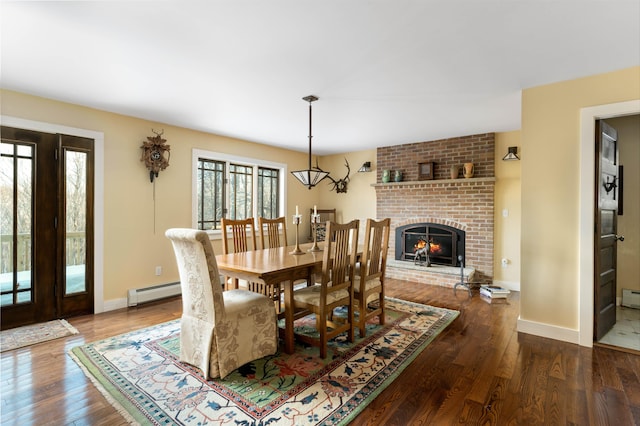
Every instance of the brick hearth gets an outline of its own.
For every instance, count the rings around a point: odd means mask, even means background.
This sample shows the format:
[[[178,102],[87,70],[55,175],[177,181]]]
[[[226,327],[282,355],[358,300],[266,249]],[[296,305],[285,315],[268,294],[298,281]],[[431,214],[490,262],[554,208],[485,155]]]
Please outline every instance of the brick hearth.
[[[424,222],[443,224],[461,229],[466,232],[466,266],[465,276],[472,275],[474,281],[486,282],[493,280],[494,188],[495,184],[494,169],[494,134],[484,134],[445,140],[379,148],[377,152],[378,183],[383,169],[402,170],[406,179],[414,179],[409,181],[375,184],[377,200],[376,213],[378,218],[390,217],[392,229],[389,244],[390,249],[389,258],[394,259],[393,251],[395,247],[395,227]],[[445,270],[441,267],[416,269],[411,262],[393,262],[387,264],[387,277],[451,287],[460,280],[459,268]],[[461,166],[464,162],[474,162],[476,173],[473,178],[448,179],[450,166],[457,163]],[[418,162],[435,161],[435,180],[416,181]],[[447,175],[440,170],[446,166]]]

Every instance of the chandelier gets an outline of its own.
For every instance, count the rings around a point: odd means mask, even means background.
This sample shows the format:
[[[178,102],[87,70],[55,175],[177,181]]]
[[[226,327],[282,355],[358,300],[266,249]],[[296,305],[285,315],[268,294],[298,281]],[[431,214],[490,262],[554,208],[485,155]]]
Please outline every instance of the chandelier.
[[[308,143],[309,147],[308,162],[308,168],[301,170],[291,172],[292,175],[305,186],[310,189],[316,185],[330,174],[318,168],[312,168],[312,102],[317,101],[318,97],[310,95],[303,98],[301,98],[309,103],[309,130]]]

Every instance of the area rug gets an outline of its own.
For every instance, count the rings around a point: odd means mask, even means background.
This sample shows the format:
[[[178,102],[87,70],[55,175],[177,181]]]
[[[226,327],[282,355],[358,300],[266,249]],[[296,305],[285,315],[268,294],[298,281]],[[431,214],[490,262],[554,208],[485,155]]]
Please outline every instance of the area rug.
[[[179,319],[166,323],[73,348],[69,353],[99,389],[130,423],[138,424],[223,425],[345,425],[352,419],[403,371],[426,346],[458,316],[460,312],[393,299],[386,299],[386,325],[380,326],[375,319],[367,326],[367,336],[350,344],[344,335],[331,340],[326,360],[319,357],[317,348],[297,344],[294,354],[279,353],[244,365],[224,379],[204,381],[199,370],[179,361]],[[297,332],[311,331],[311,320],[307,318],[296,322]]]
[[[79,332],[65,320],[55,320],[44,323],[35,324],[2,331],[0,333],[0,352],[3,352],[67,336],[75,334]]]

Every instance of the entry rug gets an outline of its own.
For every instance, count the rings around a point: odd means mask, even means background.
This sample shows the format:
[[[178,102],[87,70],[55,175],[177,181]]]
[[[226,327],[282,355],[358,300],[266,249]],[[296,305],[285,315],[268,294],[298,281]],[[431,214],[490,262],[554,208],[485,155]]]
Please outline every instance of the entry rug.
[[[0,332],[0,352],[3,352],[67,336],[75,334],[79,332],[65,320],[55,320],[50,322],[29,325],[12,329],[4,330]]]
[[[297,344],[294,354],[279,353],[244,365],[224,379],[204,381],[199,370],[179,361],[179,319],[174,321],[73,348],[69,353],[99,389],[130,423],[161,425],[173,424],[186,425],[344,425],[350,421],[406,368],[421,351],[459,315],[457,311],[386,298],[386,325],[380,326],[375,318],[367,327],[367,336],[350,344],[344,334],[331,341],[326,360],[318,356],[318,348]],[[311,330],[313,322],[308,316],[296,322],[297,331]]]

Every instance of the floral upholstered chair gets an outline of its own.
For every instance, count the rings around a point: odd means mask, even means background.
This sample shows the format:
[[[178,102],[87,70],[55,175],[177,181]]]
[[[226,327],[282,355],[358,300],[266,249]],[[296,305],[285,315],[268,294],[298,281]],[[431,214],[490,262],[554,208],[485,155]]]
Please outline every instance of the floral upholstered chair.
[[[276,314],[271,300],[266,296],[246,290],[238,289],[223,292],[215,257],[207,232],[193,229],[174,228],[166,231],[165,235],[172,242],[179,270],[182,292],[183,311],[181,319],[180,352],[180,360],[201,369],[205,378],[223,378],[239,367],[253,360],[276,353],[277,349],[277,333]]]

